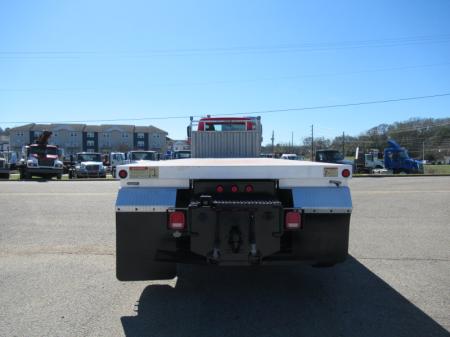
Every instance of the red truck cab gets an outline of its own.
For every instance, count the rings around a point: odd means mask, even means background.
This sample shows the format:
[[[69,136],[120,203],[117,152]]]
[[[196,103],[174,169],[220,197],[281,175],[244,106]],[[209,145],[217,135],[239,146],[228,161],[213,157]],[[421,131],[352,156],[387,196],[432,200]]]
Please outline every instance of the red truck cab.
[[[215,118],[208,117],[204,118],[201,118],[198,123],[197,131],[251,131],[256,129],[256,118],[247,117],[243,117]]]

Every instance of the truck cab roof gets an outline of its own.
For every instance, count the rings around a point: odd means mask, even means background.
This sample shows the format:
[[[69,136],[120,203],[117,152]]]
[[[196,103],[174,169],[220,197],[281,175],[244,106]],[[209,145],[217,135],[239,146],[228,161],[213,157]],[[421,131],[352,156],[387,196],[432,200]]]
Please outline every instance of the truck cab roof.
[[[198,121],[198,125],[197,130],[200,131],[246,131],[256,130],[258,121],[257,117],[226,117],[222,118],[216,117],[205,117],[207,118],[202,118]]]

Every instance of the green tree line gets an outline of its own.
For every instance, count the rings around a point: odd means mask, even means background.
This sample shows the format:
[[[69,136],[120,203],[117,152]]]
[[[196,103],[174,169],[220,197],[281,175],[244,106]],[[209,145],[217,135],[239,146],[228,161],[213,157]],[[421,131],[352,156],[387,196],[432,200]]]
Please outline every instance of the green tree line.
[[[325,149],[335,149],[339,150],[349,157],[354,156],[357,147],[364,151],[371,149],[377,149],[382,150],[388,145],[387,140],[392,139],[407,149],[412,157],[429,161],[441,161],[446,157],[450,156],[450,118],[437,119],[429,118],[425,119],[417,118],[413,118],[406,121],[389,124],[381,124],[366,131],[357,136],[340,136],[330,139],[323,137],[314,138],[314,142],[313,146],[314,150]],[[311,137],[303,138],[303,143],[295,145],[287,143],[279,143],[274,145],[272,150],[272,144],[266,144],[263,148],[263,153],[295,153],[304,157],[310,160],[312,150]]]

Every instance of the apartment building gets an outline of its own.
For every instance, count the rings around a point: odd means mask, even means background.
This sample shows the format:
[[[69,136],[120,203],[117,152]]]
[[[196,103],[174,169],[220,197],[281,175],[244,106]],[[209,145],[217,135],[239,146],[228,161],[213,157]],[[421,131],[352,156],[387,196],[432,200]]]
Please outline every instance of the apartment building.
[[[33,134],[35,140],[41,135],[43,130],[47,130],[52,131],[52,135],[50,139],[50,143],[58,146],[63,149],[65,153],[72,154],[83,151],[82,142],[84,129],[85,125],[81,124],[53,124],[50,128],[46,125],[41,125],[34,127],[35,130]]]
[[[36,140],[45,130],[53,132],[49,142],[63,149],[66,156],[82,151],[107,153],[116,151],[123,152],[136,149],[147,150],[152,150],[164,153],[167,148],[166,142],[167,132],[152,126],[116,125],[96,125],[74,124],[36,124],[32,123],[10,129],[10,144],[11,150],[20,152],[23,145],[29,144]]]

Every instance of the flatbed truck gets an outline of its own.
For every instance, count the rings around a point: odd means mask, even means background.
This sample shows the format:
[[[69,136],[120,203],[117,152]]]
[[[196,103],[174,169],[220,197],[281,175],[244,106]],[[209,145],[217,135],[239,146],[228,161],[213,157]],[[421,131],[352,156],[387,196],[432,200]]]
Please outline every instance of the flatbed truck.
[[[307,263],[317,266],[330,266],[344,261],[348,254],[349,231],[352,203],[348,182],[352,174],[352,165],[259,158],[257,137],[261,137],[259,119],[220,119],[224,135],[218,132],[219,119],[205,118],[195,132],[191,129],[194,158],[180,160],[140,162],[117,167],[120,186],[115,204],[116,222],[116,277],[122,281],[169,279],[176,277],[176,263],[195,264],[213,266],[254,266]],[[223,139],[231,146],[233,138],[248,142],[236,144],[242,151],[220,145],[215,141]],[[232,153],[239,158],[227,158],[227,153]],[[209,134],[213,142],[206,141]],[[216,124],[213,131],[211,124]]]

